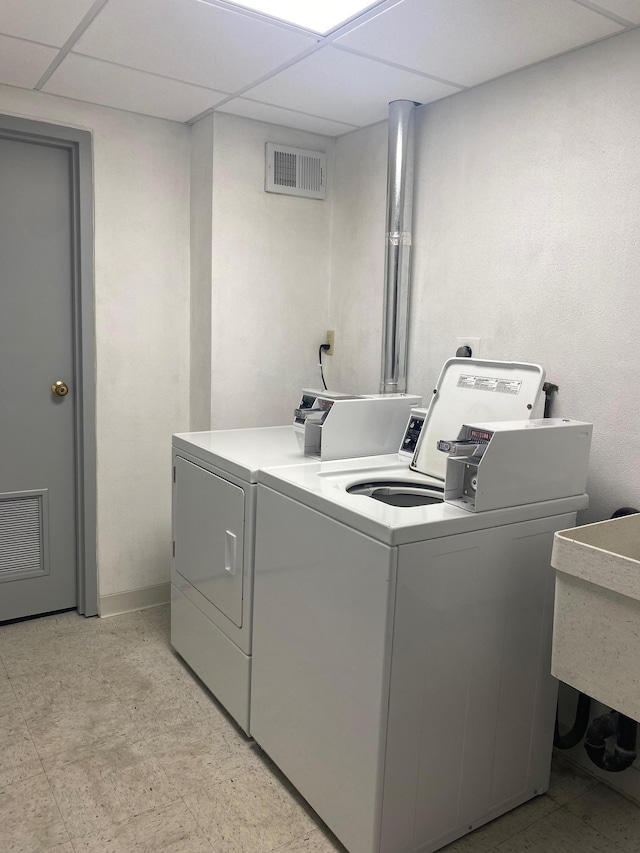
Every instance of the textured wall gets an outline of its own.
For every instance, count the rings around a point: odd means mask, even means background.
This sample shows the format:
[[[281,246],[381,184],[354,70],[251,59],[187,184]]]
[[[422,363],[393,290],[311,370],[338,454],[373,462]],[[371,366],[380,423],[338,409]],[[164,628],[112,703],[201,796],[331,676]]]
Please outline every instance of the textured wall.
[[[608,517],[620,504],[640,504],[640,464],[634,449],[638,436],[640,361],[635,346],[640,310],[640,207],[637,201],[640,191],[640,32],[634,31],[510,75],[417,111],[412,315],[408,390],[428,395],[444,360],[455,353],[457,335],[480,337],[482,357],[540,362],[560,389],[554,413],[595,423],[589,489],[592,504],[581,521]],[[385,170],[386,137],[378,125],[337,140],[337,173],[350,175],[350,189],[337,200],[335,223],[360,222],[356,255],[367,275],[353,274],[352,246],[335,233],[330,316],[348,346],[337,347],[334,370],[343,388],[372,384],[378,362],[382,304],[376,279],[382,280],[384,214],[380,170]]]
[[[454,354],[458,335],[481,338],[481,357],[539,362],[546,368],[548,379],[561,386],[553,413],[595,423],[588,488],[591,506],[578,520],[584,522],[606,518],[620,505],[640,506],[640,461],[638,456],[640,363],[636,342],[640,308],[640,31],[634,31],[507,76],[417,111],[412,315],[409,366],[409,391],[428,397],[444,360]],[[377,125],[336,140],[337,175],[349,176],[349,191],[336,198],[336,232],[351,227],[352,241],[335,232],[330,317],[345,345],[337,347],[333,372],[341,387],[372,386],[378,371],[382,304],[378,282],[383,278],[384,182],[379,170],[386,171],[386,130]],[[640,773],[636,767],[622,774],[597,772],[600,778],[640,801]],[[563,685],[560,720],[571,726],[576,693]],[[572,759],[594,772],[581,744],[569,753]]]
[[[11,114],[92,130],[94,153],[96,331],[97,361],[98,577],[100,596],[162,583],[169,580],[170,550],[170,434],[188,429],[189,407],[189,129],[183,125],[0,86],[0,111]]]
[[[214,115],[213,174],[212,347],[211,360],[211,423],[212,429],[276,425],[290,422],[302,386],[320,387],[316,350],[326,331],[330,262],[333,139],[223,114]],[[327,152],[329,184],[325,202],[264,192],[265,142]]]
[[[191,127],[191,182],[190,251],[191,263],[190,374],[191,379],[190,430],[209,430],[211,406],[211,301],[212,277],[213,191],[212,175],[213,167],[213,114],[204,118]]]
[[[350,393],[378,393],[380,381],[381,347],[384,277],[387,164],[387,122],[339,138],[336,143],[335,189],[332,248],[331,292],[328,324],[336,331],[335,355],[327,358],[326,378],[330,388]]]

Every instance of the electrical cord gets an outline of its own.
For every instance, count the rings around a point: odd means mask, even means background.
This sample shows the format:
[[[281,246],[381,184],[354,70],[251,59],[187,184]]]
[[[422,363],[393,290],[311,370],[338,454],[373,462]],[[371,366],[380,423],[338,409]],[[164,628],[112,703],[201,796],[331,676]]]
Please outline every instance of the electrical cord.
[[[319,346],[318,354],[320,373],[323,385],[324,390],[327,390],[327,386],[325,380],[323,370],[322,355],[323,351],[327,350],[331,347],[328,343],[324,343]]]

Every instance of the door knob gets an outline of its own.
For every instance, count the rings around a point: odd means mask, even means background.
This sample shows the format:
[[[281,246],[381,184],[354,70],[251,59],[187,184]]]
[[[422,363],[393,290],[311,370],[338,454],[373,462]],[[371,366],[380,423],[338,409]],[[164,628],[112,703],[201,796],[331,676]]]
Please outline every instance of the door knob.
[[[51,385],[51,390],[54,395],[59,397],[63,397],[67,395],[69,391],[68,385],[64,381],[58,380]]]

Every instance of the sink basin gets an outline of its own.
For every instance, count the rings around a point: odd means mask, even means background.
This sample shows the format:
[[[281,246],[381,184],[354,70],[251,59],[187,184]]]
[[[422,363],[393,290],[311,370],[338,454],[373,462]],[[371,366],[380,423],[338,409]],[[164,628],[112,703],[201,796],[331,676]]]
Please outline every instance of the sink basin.
[[[555,533],[551,563],[556,570],[556,591],[553,640],[552,673],[562,681],[636,720],[640,720],[640,566],[640,515],[631,515]]]

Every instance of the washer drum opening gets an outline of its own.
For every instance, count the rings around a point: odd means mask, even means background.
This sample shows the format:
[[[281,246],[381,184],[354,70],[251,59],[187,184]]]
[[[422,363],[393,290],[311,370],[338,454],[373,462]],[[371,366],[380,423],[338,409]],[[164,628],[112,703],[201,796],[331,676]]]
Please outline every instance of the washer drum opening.
[[[443,502],[443,490],[431,485],[401,481],[387,481],[382,480],[357,483],[346,489],[349,494],[367,496],[384,503],[399,507],[410,507],[430,505]]]

